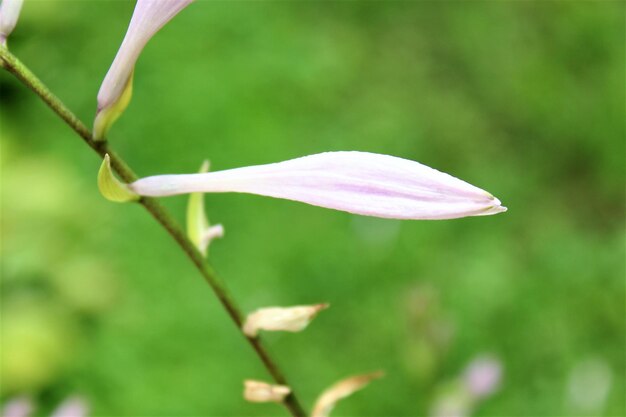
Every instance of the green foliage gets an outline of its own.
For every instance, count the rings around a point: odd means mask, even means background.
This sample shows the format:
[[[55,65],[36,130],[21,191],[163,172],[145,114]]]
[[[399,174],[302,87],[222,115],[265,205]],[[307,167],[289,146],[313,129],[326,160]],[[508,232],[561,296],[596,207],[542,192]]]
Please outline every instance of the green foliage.
[[[209,195],[205,201],[209,216],[225,226],[229,235],[211,246],[211,258],[246,311],[265,306],[329,302],[334,306],[300,334],[269,334],[265,338],[308,406],[323,389],[344,376],[384,368],[387,377],[337,406],[336,415],[426,415],[436,393],[456,378],[472,358],[487,351],[504,362],[502,390],[475,410],[477,415],[573,415],[567,388],[573,368],[591,358],[606,362],[613,377],[606,405],[596,414],[623,415],[625,386],[624,199],[624,22],[621,2],[197,2],[181,13],[151,41],[136,65],[133,102],[108,134],[111,142],[140,175],[191,172],[207,157],[215,170],[278,161],[327,150],[360,150],[391,154],[425,163],[487,189],[510,209],[499,216],[434,222],[401,222],[364,218],[290,202],[245,195]],[[95,183],[99,162],[49,110],[6,73],[0,76],[2,92],[2,397],[29,390],[43,403],[42,413],[73,392],[87,396],[95,415],[277,415],[277,406],[243,403],[242,379],[268,377],[199,275],[154,221],[133,205],[114,205],[102,200]],[[22,19],[11,38],[10,47],[85,121],[93,120],[97,91],[121,41],[133,8],[125,2],[50,2],[25,2]],[[17,337],[32,341],[18,362],[4,356]],[[164,201],[184,220],[186,197],[173,197]]]

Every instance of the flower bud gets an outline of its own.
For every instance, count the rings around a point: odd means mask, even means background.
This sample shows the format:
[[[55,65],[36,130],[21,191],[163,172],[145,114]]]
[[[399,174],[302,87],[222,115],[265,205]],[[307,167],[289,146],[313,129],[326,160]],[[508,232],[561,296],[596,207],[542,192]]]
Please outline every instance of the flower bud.
[[[7,39],[15,27],[23,4],[23,0],[3,0],[0,4],[0,45],[5,46],[7,45]]]
[[[179,12],[194,0],[138,0],[135,8],[125,37],[110,68],[105,77],[98,94],[98,108],[94,123],[93,136],[96,141],[103,140],[110,127],[124,111],[131,100],[134,69],[136,61],[147,43],[157,32]]]
[[[272,385],[261,381],[251,380],[244,380],[244,399],[250,402],[271,402],[282,403],[286,397],[291,393],[291,389],[289,387],[281,385]]]
[[[506,211],[498,199],[487,192],[456,178],[416,162],[391,156],[362,152],[327,152],[277,163],[199,174],[173,175],[162,175],[144,178],[129,185],[138,195],[153,196],[164,196],[200,192],[231,192],[248,193],[303,202],[313,205],[363,215],[387,218],[432,220],[489,215]]]
[[[316,402],[312,412],[311,417],[328,417],[338,401],[351,395],[355,392],[362,389],[369,384],[372,380],[380,378],[384,375],[382,371],[350,377],[342,380],[333,385],[322,393]]]
[[[315,305],[288,307],[287,308],[277,307],[261,308],[248,315],[243,327],[244,334],[250,337],[255,337],[260,330],[273,331],[281,331],[298,332],[304,329],[321,310],[328,308],[329,304],[319,304]]]

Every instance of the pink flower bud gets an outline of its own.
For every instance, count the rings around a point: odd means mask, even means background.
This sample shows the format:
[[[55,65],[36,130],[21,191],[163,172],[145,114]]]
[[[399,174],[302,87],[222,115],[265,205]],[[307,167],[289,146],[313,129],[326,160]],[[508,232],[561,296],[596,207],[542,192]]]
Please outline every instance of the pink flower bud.
[[[132,94],[132,81],[135,64],[144,47],[151,38],[168,22],[179,12],[194,0],[138,0],[125,37],[110,68],[105,77],[98,94],[98,108],[94,124],[94,140],[102,140],[110,127],[126,108],[130,101]]]
[[[498,199],[487,192],[456,178],[416,162],[391,156],[364,152],[327,152],[276,163],[207,173],[176,175],[162,175],[144,178],[130,184],[130,189],[139,195],[148,196],[166,196],[198,192],[231,192],[248,193],[303,202],[317,206],[363,215],[387,218],[408,219],[446,219],[494,214],[506,211]]]

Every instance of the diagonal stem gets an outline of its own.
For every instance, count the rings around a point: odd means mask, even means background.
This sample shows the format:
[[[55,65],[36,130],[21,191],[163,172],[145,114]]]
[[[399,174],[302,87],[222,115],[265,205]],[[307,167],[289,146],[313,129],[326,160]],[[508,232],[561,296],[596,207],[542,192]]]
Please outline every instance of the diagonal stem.
[[[195,246],[188,238],[181,227],[163,205],[153,198],[142,197],[139,202],[171,236],[185,253],[212,289],[231,318],[242,334],[250,344],[277,384],[291,386],[292,392],[285,400],[285,405],[293,417],[305,417],[306,414],[293,391],[292,385],[288,383],[284,375],[259,338],[246,336],[241,330],[243,323],[243,315],[222,281],[208,262],[200,253]],[[106,141],[95,142],[92,138],[92,134],[82,121],[76,117],[70,109],[46,87],[41,80],[4,46],[0,46],[0,65],[13,75],[42,99],[66,124],[72,128],[86,144],[102,157],[108,153],[114,170],[124,182],[133,182],[137,177],[131,168],[111,149]]]

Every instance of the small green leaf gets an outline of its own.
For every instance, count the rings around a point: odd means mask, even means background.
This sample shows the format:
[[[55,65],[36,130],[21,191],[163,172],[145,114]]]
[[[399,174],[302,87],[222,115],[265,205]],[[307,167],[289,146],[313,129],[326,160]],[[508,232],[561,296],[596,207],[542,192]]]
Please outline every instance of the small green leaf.
[[[107,200],[115,202],[125,202],[136,201],[141,197],[129,189],[128,185],[123,183],[116,178],[113,173],[111,168],[109,155],[106,153],[98,174],[98,187],[101,193]]]

